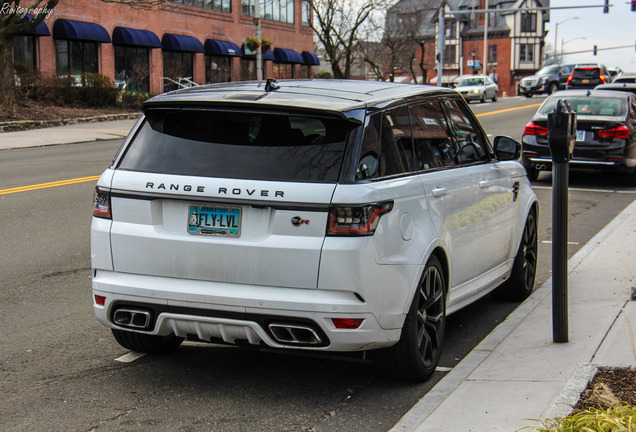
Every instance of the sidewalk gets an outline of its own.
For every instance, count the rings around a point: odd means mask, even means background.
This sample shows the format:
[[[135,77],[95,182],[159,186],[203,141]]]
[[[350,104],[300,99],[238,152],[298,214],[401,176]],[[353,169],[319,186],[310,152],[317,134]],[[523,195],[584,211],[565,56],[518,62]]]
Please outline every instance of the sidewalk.
[[[124,138],[131,129],[137,120],[133,119],[127,120],[119,120],[103,122],[88,123],[84,123],[12,132],[5,132],[0,134],[0,150],[16,148],[34,147],[50,145],[67,144],[92,141],[117,139]]]
[[[636,302],[630,300],[632,287],[636,285],[636,200],[569,260],[569,343],[552,343],[552,308],[551,279],[539,288],[407,413],[391,432],[415,431],[420,432],[494,432],[499,431],[512,432],[528,426],[535,428],[542,425],[537,420],[567,416],[599,367],[636,367]]]

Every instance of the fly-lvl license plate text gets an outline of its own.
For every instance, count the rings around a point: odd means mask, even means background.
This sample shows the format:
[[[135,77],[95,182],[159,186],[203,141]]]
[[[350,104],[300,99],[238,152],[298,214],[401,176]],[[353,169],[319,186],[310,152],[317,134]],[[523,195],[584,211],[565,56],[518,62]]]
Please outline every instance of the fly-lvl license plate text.
[[[241,209],[234,207],[217,207],[192,205],[189,207],[188,228],[188,232],[192,234],[213,235],[232,237],[237,237],[240,235]]]

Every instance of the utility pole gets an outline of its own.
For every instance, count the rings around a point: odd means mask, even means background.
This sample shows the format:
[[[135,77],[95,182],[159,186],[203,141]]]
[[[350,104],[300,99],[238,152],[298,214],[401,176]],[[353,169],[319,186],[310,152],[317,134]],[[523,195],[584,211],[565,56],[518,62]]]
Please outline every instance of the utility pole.
[[[488,32],[489,18],[489,14],[487,11],[484,15],[484,37],[483,62],[483,69],[482,74],[487,76],[488,56],[487,58],[488,46]],[[485,0],[485,10],[488,11],[488,0]]]
[[[437,65],[437,86],[440,87],[442,86],[442,76],[443,72],[444,52],[445,38],[444,19],[444,5],[442,5],[439,10],[438,31],[438,55],[439,57]]]
[[[262,59],[261,36],[260,8],[260,0],[255,0],[255,15],[254,19],[255,29],[255,34],[256,38],[259,42],[256,52],[256,67],[257,81],[263,81]]]

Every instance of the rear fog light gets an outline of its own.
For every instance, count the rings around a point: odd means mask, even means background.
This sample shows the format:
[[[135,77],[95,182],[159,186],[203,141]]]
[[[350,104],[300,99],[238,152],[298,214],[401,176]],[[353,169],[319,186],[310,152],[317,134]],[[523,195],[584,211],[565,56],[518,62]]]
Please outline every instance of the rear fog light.
[[[332,318],[332,322],[337,329],[356,329],[360,327],[364,320],[365,319],[345,318]]]
[[[105,304],[106,298],[105,296],[95,295],[94,296],[95,304],[99,306],[104,306]]]

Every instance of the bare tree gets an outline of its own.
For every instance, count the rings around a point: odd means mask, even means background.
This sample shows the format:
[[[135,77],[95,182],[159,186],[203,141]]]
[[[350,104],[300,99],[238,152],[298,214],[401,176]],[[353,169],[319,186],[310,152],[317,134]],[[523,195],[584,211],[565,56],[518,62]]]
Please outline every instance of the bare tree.
[[[309,22],[325,51],[326,59],[330,64],[335,78],[349,78],[354,60],[360,54],[357,50],[359,41],[368,39],[364,35],[368,32],[367,25],[375,12],[385,10],[391,0],[362,0],[358,2],[353,2],[349,0],[312,0],[310,3],[314,20]]]

